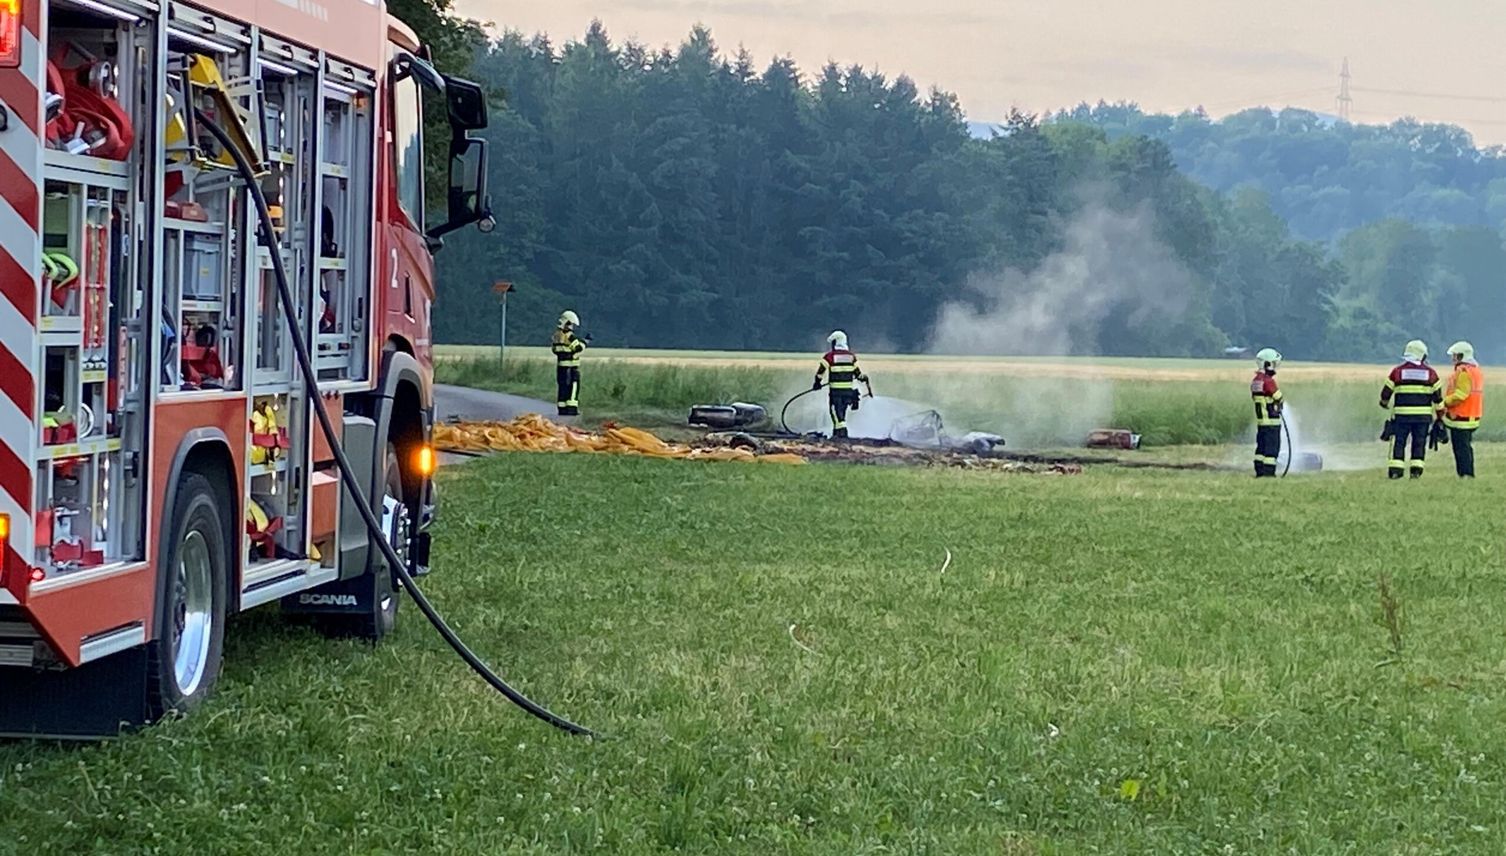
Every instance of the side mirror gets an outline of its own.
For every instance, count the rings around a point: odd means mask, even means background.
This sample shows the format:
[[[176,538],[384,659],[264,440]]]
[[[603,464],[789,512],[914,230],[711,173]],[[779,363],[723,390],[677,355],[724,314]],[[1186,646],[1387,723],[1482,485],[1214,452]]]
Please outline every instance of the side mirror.
[[[487,127],[488,121],[487,103],[485,94],[480,86],[469,81],[445,77],[445,87],[449,124],[457,136],[463,136],[466,132],[482,130]]]
[[[447,197],[448,215],[445,223],[428,230],[428,237],[436,239],[472,224],[481,224],[484,231],[489,231],[486,226],[493,221],[487,193],[487,142],[481,139],[457,138],[451,143],[448,192]]]
[[[445,91],[445,79],[433,66],[423,59],[407,53],[402,53],[393,62],[396,79],[400,81],[415,76],[423,86],[433,91]]]

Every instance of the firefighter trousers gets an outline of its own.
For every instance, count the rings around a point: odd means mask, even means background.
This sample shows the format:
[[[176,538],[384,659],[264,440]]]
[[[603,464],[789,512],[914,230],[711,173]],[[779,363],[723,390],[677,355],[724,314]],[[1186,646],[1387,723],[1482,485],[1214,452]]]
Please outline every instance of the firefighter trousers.
[[[829,395],[829,407],[832,424],[832,438],[845,438],[849,437],[846,419],[848,411],[855,408],[858,397],[856,390],[832,390]]]
[[[1254,469],[1256,477],[1274,477],[1277,473],[1277,465],[1281,450],[1282,440],[1281,425],[1258,425],[1254,461]]]
[[[580,370],[578,366],[557,366],[557,409],[558,415],[578,415],[578,397],[580,381]]]
[[[1456,472],[1459,477],[1475,478],[1474,457],[1472,438],[1476,429],[1450,428],[1450,443],[1452,447],[1456,468]]]
[[[1394,420],[1394,432],[1391,455],[1388,465],[1388,476],[1392,479],[1401,479],[1408,469],[1412,478],[1420,478],[1424,471],[1428,439],[1432,420],[1427,418],[1413,419],[1399,417]],[[1410,441],[1410,461],[1407,460],[1407,446]]]

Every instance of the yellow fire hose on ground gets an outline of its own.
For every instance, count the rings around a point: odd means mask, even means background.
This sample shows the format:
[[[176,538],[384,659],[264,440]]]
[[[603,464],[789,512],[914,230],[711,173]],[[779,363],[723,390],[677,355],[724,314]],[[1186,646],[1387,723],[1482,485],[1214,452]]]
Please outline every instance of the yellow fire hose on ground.
[[[434,444],[438,450],[462,453],[482,453],[496,451],[615,454],[690,460],[803,464],[807,462],[802,455],[790,453],[757,454],[752,449],[731,447],[697,448],[667,442],[644,430],[607,424],[598,434],[553,423],[541,416],[530,414],[505,422],[460,422],[439,424],[434,427]]]

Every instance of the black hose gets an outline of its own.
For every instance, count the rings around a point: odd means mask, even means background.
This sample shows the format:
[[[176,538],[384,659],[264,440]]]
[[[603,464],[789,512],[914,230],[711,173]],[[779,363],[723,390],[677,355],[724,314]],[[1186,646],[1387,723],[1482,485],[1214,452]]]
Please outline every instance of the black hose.
[[[445,640],[479,676],[523,710],[555,727],[573,734],[595,736],[591,730],[555,714],[523,695],[494,673],[451,629],[418,587],[410,572],[389,541],[373,511],[341,445],[339,436],[324,405],[306,343],[299,329],[294,300],[276,238],[276,233],[262,188],[244,154],[233,142],[226,131],[201,110],[195,110],[200,126],[209,130],[232,157],[257,209],[261,241],[270,253],[285,321],[292,335],[295,356],[312,406],[331,449],[346,490],[353,499],[371,537],[420,610]]]
[[[1290,471],[1295,452],[1289,425],[1283,413],[1280,418],[1282,427],[1285,437],[1285,447],[1287,451],[1285,466],[1281,475],[1283,479]]]
[[[823,387],[814,387],[796,394],[786,401],[781,411],[780,418],[780,423],[782,428],[786,434],[793,434],[797,433],[790,429],[786,420],[787,412],[790,406],[797,400],[805,396],[818,391]]]

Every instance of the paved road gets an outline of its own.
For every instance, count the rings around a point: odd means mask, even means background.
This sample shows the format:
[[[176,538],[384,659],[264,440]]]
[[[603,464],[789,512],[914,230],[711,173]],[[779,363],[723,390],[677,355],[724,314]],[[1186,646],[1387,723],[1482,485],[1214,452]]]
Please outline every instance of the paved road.
[[[435,389],[436,421],[441,422],[454,418],[491,421],[507,421],[524,414],[537,413],[555,419],[553,404],[521,396],[452,385],[436,384]]]

